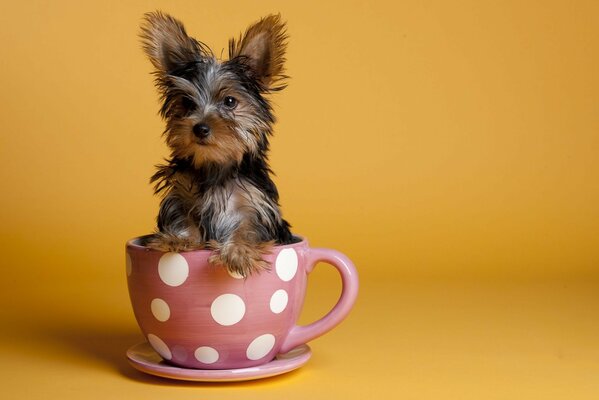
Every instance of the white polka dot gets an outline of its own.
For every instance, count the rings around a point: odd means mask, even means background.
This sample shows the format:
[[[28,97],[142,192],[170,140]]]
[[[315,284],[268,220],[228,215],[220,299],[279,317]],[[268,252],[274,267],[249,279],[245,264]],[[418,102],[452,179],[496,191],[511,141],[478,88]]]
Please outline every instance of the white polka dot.
[[[211,308],[211,314],[214,320],[221,325],[228,326],[238,323],[244,316],[246,308],[242,298],[234,294],[223,294],[215,299],[212,303]]]
[[[213,348],[205,346],[197,348],[194,354],[196,359],[201,362],[205,364],[211,364],[216,362],[219,358],[219,353]]]
[[[227,269],[228,274],[235,279],[242,279],[244,278],[243,275],[240,274],[236,272],[230,271]]]
[[[248,359],[253,360],[258,360],[266,356],[273,348],[275,344],[275,337],[271,334],[265,334],[258,337],[251,342],[247,349],[246,355]]]
[[[167,360],[171,360],[172,356],[171,352],[166,344],[160,338],[155,335],[151,334],[148,335],[148,340],[153,349],[163,358]]]
[[[288,248],[280,251],[276,259],[275,266],[277,274],[279,278],[286,282],[291,280],[295,275],[297,271],[298,263],[298,259],[297,254],[293,248]]]
[[[130,256],[127,252],[126,257],[126,272],[127,276],[130,276],[132,272],[132,261]]]
[[[273,313],[278,314],[285,310],[288,303],[288,295],[286,291],[281,289],[276,291],[271,297],[270,302],[270,308]]]
[[[154,298],[151,303],[151,309],[152,313],[157,320],[162,322],[167,321],[170,317],[170,308],[168,304],[164,300],[159,298]]]
[[[164,283],[170,286],[179,286],[185,282],[189,274],[189,267],[184,257],[180,253],[169,252],[161,256],[158,267],[159,276]]]

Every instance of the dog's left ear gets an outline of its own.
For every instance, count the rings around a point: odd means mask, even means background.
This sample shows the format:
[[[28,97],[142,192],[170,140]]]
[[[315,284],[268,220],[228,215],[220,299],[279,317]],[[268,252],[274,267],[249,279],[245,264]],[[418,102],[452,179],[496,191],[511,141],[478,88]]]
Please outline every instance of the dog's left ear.
[[[285,27],[285,23],[281,21],[280,15],[269,15],[249,27],[243,35],[238,40],[232,39],[229,42],[229,57],[231,60],[238,58],[242,62],[248,65],[253,75],[261,82],[265,89],[270,91],[283,89],[286,86],[281,82],[288,77],[284,75],[285,54],[287,45],[287,37]]]

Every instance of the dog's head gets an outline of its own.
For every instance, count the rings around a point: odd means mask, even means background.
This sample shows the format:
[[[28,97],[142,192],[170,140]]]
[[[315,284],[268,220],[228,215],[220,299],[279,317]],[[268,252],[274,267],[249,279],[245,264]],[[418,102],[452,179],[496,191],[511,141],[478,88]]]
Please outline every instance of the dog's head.
[[[284,88],[284,67],[286,44],[285,25],[278,15],[270,15],[253,24],[240,37],[229,41],[229,59],[222,61],[217,59],[209,48],[201,42],[189,36],[181,22],[161,12],[146,13],[140,34],[144,49],[155,69],[156,83],[164,103],[159,111],[166,121],[166,140],[174,157],[189,159],[197,168],[206,163],[228,165],[240,162],[247,153],[263,158],[268,148],[268,137],[271,133],[274,117],[266,94]]]

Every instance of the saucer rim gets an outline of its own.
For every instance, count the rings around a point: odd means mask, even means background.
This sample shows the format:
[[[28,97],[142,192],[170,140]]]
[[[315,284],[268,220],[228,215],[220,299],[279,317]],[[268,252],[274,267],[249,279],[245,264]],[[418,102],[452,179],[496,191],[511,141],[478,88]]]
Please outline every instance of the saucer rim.
[[[140,350],[149,351],[160,357],[153,349],[148,342],[144,341],[131,346],[126,352],[126,356],[130,365],[134,368],[145,373],[163,378],[191,382],[237,382],[264,379],[287,373],[298,369],[307,363],[312,355],[312,350],[307,344],[303,344],[286,353],[277,355],[272,361],[258,366],[235,369],[197,369],[180,367],[168,364],[162,361],[158,363],[143,358],[145,357],[135,357],[135,354],[140,354]],[[292,352],[299,352],[297,355],[289,357]]]

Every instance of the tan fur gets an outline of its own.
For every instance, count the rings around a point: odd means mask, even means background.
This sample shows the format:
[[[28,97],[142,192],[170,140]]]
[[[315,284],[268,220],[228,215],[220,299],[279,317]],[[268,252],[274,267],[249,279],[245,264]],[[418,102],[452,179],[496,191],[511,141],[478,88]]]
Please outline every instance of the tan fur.
[[[263,243],[259,243],[245,239],[244,236],[252,231],[247,229],[239,229],[231,239],[223,244],[212,241],[208,244],[209,248],[215,250],[215,254],[210,257],[209,262],[217,265],[226,266],[231,271],[239,274],[245,277],[270,269],[269,264],[263,259],[265,254],[269,252],[271,247],[274,245],[274,241]]]
[[[144,20],[141,26],[141,32],[140,36],[143,48],[153,65],[159,73],[168,73],[173,67],[166,56],[167,54],[175,61],[182,61],[182,62],[194,60],[202,50],[202,46],[195,40],[188,36],[182,23],[169,15],[157,11],[144,14]]]
[[[212,117],[209,115],[201,120],[210,125],[212,130],[211,136],[199,143],[192,130],[194,124],[201,122],[194,118],[183,119],[174,121],[177,125],[172,129],[167,137],[167,143],[175,155],[182,158],[192,158],[195,166],[198,167],[207,161],[215,162],[223,165],[240,162],[246,149],[246,145],[243,141],[239,140],[237,132],[231,129],[220,119]]]
[[[210,259],[210,262],[221,265],[229,266],[229,269],[242,275],[246,276],[270,269],[269,264],[264,261],[264,255],[268,253],[275,241],[261,242],[256,236],[255,230],[252,224],[252,217],[257,211],[259,215],[267,209],[272,210],[273,206],[266,201],[264,194],[251,184],[240,182],[231,189],[234,209],[230,211],[240,216],[239,226],[228,240],[222,244],[211,242],[209,246],[217,251]],[[270,219],[265,216],[264,223],[268,223]]]
[[[199,230],[195,230],[189,237],[183,237],[161,232],[156,232],[150,237],[146,243],[146,246],[153,249],[164,252],[175,252],[188,251],[200,249],[205,247],[200,240]]]
[[[281,21],[280,15],[269,15],[249,27],[246,31],[238,40],[232,39],[229,42],[229,56],[232,58],[240,56],[247,57],[249,64],[266,87],[271,87],[286,78],[284,71],[286,44],[287,37],[285,27],[285,23]]]
[[[237,204],[240,213],[248,217],[251,215],[256,215],[261,219],[260,223],[264,225],[271,225],[281,221],[281,216],[278,207],[267,198],[264,193],[253,185],[249,183],[241,181],[238,191],[239,200]],[[270,219],[270,215],[275,215],[275,220]]]

